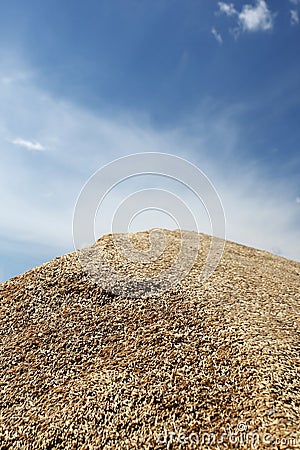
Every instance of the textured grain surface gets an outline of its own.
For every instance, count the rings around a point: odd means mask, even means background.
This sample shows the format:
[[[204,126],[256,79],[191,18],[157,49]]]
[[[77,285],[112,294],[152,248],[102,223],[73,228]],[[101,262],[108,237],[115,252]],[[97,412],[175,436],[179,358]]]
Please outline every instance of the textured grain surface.
[[[198,259],[188,276],[171,290],[157,297],[145,292],[136,298],[111,294],[92,281],[80,266],[76,253],[65,255],[0,285],[1,325],[0,448],[41,449],[79,449],[228,448],[241,448],[241,440],[248,441],[244,448],[279,448],[299,448],[300,444],[300,364],[300,286],[300,264],[262,251],[227,242],[222,259],[213,275],[201,285],[199,275],[209,243],[209,237],[201,235],[202,244]],[[156,272],[171,262],[178,248],[178,232],[165,232],[169,244],[164,255],[151,267],[138,263],[128,263],[114,252],[111,236],[104,236],[98,243],[100,249],[118,269],[128,274]],[[137,248],[147,248],[149,233],[145,232],[130,236]]]

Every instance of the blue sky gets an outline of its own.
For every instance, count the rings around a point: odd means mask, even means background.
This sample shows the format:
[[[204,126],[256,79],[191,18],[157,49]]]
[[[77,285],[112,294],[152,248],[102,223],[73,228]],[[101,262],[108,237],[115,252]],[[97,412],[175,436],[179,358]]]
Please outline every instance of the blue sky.
[[[0,141],[2,206],[0,216],[0,279],[4,280],[67,251],[72,251],[72,216],[76,199],[84,182],[102,165],[127,154],[145,151],[167,152],[184,157],[199,166],[213,182],[222,200],[227,220],[227,235],[229,239],[277,253],[300,261],[300,183],[299,179],[300,165],[300,0],[219,2],[212,0],[50,1],[13,1],[0,3]],[[100,234],[108,231],[108,219],[103,216],[99,230]]]

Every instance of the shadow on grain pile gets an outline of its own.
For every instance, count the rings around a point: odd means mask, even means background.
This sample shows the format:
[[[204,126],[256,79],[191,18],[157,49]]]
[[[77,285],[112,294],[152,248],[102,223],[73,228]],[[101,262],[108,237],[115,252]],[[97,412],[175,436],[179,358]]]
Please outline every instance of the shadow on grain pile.
[[[299,360],[300,264],[262,251],[227,242],[222,259],[213,275],[203,283],[198,282],[203,253],[199,257],[189,274],[169,291],[153,296],[147,292],[135,298],[125,295],[114,295],[93,281],[82,268],[75,252],[58,258],[0,285],[1,312],[1,384],[0,449],[88,449],[231,448],[240,448],[242,439],[249,439],[243,448],[252,448],[253,435],[259,448],[293,448],[294,442],[300,444],[299,409],[300,397]],[[113,253],[109,234],[96,243],[117,268],[123,271],[125,262]],[[133,235],[137,247],[147,244],[149,232]],[[178,232],[165,232],[174,249],[177,244]],[[201,234],[202,249],[209,248],[209,237]],[[135,268],[130,265],[125,268],[126,274]]]

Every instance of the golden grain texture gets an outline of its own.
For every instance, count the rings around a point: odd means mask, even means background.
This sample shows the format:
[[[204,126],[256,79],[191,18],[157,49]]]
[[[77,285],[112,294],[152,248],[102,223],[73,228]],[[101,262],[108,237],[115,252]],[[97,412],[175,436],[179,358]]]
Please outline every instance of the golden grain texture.
[[[97,283],[82,269],[76,252],[58,258],[0,285],[1,323],[0,449],[77,449],[252,448],[253,440],[262,448],[300,448],[300,264],[268,253],[226,241],[225,251],[215,272],[202,284],[199,276],[210,241],[209,236],[197,235],[201,242],[198,258],[189,274],[169,291],[156,296],[146,291],[136,298],[120,293],[116,295]],[[134,274],[155,273],[173,262],[180,238],[180,232],[163,230],[168,244],[163,255],[151,266],[137,262],[131,263],[115,251],[111,234],[104,236],[96,245],[114,267],[130,276]],[[149,231],[129,236],[136,248],[146,249],[149,244]]]

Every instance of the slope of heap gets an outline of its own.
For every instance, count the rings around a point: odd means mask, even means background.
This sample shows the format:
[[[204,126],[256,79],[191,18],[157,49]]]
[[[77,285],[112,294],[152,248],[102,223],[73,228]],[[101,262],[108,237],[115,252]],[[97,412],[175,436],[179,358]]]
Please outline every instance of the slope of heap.
[[[222,259],[213,274],[203,283],[199,282],[203,258],[201,254],[188,275],[170,290],[156,297],[148,294],[135,297],[113,293],[94,281],[82,268],[76,252],[60,257],[0,285],[1,323],[0,449],[20,448],[25,449],[129,449],[192,448],[210,440],[211,448],[239,448],[241,439],[257,439],[261,448],[293,448],[294,443],[300,445],[300,264],[274,255],[226,241]],[[97,244],[104,255],[121,270],[130,272],[125,259],[114,257],[112,235],[105,235]],[[130,236],[136,247],[146,248],[149,243],[149,231]],[[180,239],[178,231],[163,231],[171,248],[176,248]],[[209,245],[209,236],[200,235],[203,248]]]

